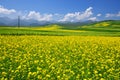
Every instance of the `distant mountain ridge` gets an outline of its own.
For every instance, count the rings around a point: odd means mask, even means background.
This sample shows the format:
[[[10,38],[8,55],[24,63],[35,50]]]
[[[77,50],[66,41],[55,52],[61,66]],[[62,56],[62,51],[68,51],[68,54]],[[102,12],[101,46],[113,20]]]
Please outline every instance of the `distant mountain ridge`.
[[[52,22],[44,21],[30,20],[25,20],[21,19],[20,22],[20,26],[43,26],[55,24],[62,26],[71,27],[76,26],[80,26],[84,25],[97,23],[99,21],[92,21],[90,20],[82,22],[53,22],[55,21]],[[18,19],[11,19],[7,17],[0,17],[0,26],[18,26]],[[112,20],[106,20],[109,21],[114,21]]]
[[[20,25],[23,26],[44,26],[52,24],[56,24],[69,26],[72,25],[76,26],[78,25],[89,24],[87,23],[92,23],[95,21],[90,21],[90,20],[83,22],[60,22],[50,21],[52,22],[47,21],[43,21],[31,20],[27,20],[23,19],[25,20],[21,19],[20,20]],[[18,19],[11,19],[7,17],[0,17],[0,26],[17,26],[18,24]]]
[[[20,19],[20,26],[39,26],[51,24],[50,22],[44,21],[38,22],[40,21],[34,20],[26,20]],[[17,26],[18,24],[18,19],[11,19],[7,17],[0,17],[0,26]]]

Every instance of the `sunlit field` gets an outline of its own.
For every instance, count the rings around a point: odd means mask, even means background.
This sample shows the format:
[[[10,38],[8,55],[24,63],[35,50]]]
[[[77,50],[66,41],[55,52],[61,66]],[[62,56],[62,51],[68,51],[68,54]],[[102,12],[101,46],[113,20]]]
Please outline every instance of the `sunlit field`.
[[[18,35],[16,36],[23,35],[43,35],[47,36],[45,35],[50,36],[107,36],[120,37],[120,22],[119,20],[117,21],[103,21],[94,23],[81,25],[76,23],[77,24],[73,23],[75,24],[54,24],[43,26],[22,26],[18,27],[16,26],[17,27],[13,26],[0,26],[0,35]]]
[[[21,36],[2,35],[0,37],[0,80],[119,80],[120,75],[120,60],[119,62],[120,56],[120,37],[112,37],[92,36],[34,36],[30,35],[32,36],[25,35]]]

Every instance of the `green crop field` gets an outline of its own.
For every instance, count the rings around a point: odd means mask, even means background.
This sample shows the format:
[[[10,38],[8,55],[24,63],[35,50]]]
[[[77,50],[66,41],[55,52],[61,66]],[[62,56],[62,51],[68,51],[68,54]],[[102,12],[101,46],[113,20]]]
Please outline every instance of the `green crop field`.
[[[57,25],[53,24],[55,25],[42,26],[38,27],[40,26],[36,27],[35,26],[31,27],[24,27],[22,26],[18,28],[19,27],[4,27],[6,26],[2,27],[1,25],[0,30],[0,35],[49,35],[49,36],[53,35],[56,36],[54,35],[59,36],[72,36],[70,35],[75,36],[77,35],[82,36],[120,36],[120,21],[103,21],[105,22],[100,22],[92,24],[84,25],[80,26],[68,25]]]
[[[0,29],[0,80],[119,80],[120,76],[120,44],[120,26],[119,21],[106,21],[104,22],[100,22],[92,24],[84,25],[80,26],[72,27],[57,25],[50,25],[42,27],[19,27],[21,28],[13,27],[9,27],[1,26]]]

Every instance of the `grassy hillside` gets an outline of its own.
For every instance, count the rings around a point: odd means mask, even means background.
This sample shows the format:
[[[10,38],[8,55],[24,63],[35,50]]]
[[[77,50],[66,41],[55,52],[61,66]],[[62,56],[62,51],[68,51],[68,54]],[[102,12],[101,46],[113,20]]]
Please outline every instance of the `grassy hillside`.
[[[69,28],[66,23],[66,25],[51,25],[40,27],[42,26],[38,27],[19,27],[21,28],[15,27],[0,27],[0,34],[3,35],[77,35],[92,36],[120,36],[120,22],[119,20],[117,21],[103,21],[90,24],[78,25],[77,26],[71,25]]]
[[[78,27],[78,29],[80,29],[90,31],[97,31],[110,32],[120,32],[120,21],[119,20],[117,21],[105,21],[99,22],[92,24],[90,24]]]

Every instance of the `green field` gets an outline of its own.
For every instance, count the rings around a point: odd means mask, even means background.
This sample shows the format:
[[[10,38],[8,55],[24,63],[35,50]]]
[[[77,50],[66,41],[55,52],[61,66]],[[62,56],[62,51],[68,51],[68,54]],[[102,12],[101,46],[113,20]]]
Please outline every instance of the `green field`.
[[[83,26],[79,25],[78,26],[70,25],[72,26],[68,25],[55,25],[57,24],[45,26],[29,27],[22,27],[22,26],[18,28],[19,27],[2,27],[1,25],[0,30],[0,34],[3,35],[49,35],[64,36],[69,35],[70,37],[70,35],[74,36],[72,35],[87,36],[120,36],[120,21],[102,21],[104,22],[92,23],[94,24],[81,25]]]
[[[101,22],[90,24],[79,26],[69,26],[71,27],[59,25],[57,24],[40,27],[9,27],[1,26],[0,29],[0,80],[119,80],[120,75],[120,25],[119,21],[103,21],[105,22]]]

